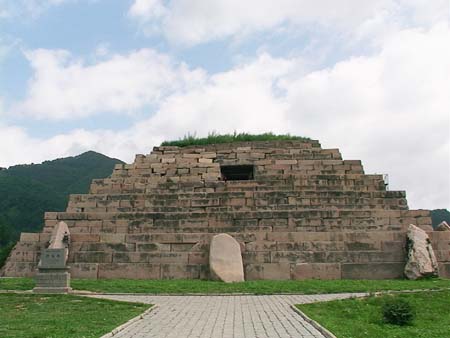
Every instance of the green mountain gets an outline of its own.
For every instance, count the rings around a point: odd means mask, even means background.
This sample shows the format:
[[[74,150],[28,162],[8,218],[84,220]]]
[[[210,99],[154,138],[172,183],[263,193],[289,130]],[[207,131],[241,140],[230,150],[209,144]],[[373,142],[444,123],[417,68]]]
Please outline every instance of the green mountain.
[[[16,241],[22,231],[36,232],[42,229],[43,223],[43,216],[45,211],[63,211],[66,207],[69,194],[80,193],[87,193],[92,179],[97,178],[103,178],[109,176],[112,172],[115,164],[123,162],[92,151],[89,151],[78,156],[63,158],[51,161],[46,161],[41,164],[19,165],[0,170],[0,249]]]

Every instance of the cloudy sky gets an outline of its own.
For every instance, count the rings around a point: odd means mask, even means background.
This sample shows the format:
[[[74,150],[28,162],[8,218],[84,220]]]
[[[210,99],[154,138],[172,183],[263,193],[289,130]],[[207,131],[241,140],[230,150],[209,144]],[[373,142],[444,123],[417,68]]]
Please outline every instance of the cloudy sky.
[[[92,149],[131,163],[136,153],[149,153],[152,147],[167,139],[177,139],[188,133],[204,136],[211,132],[262,132],[289,133],[318,139],[324,147],[340,148],[345,159],[362,159],[366,173],[388,173],[391,190],[406,190],[410,208],[449,208],[450,203],[450,51],[449,0],[276,0],[0,0],[0,166],[29,163],[73,155]]]

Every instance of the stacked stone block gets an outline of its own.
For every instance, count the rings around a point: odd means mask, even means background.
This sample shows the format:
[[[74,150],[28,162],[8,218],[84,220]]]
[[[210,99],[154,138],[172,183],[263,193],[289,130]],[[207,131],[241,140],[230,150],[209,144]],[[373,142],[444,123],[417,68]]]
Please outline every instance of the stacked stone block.
[[[23,234],[2,272],[9,276],[33,276],[40,253],[56,223],[62,220],[69,225],[71,236],[69,263],[73,278],[143,278],[148,279],[185,278],[209,278],[208,255],[210,238],[218,233],[229,233],[241,244],[246,279],[365,278],[402,278],[406,256],[405,247],[406,229],[409,223],[428,228],[431,224],[429,210],[408,210],[405,191],[387,191],[382,175],[366,175],[360,161],[343,159],[338,149],[322,149],[317,141],[282,141],[278,142],[254,142],[185,147],[156,147],[149,155],[137,155],[133,164],[118,164],[110,177],[93,181],[88,195],[71,195],[66,212],[46,212],[44,231],[40,234]],[[450,232],[431,232],[431,237],[443,276],[450,277]],[[225,181],[220,168],[225,165],[254,165],[253,179],[244,181]]]

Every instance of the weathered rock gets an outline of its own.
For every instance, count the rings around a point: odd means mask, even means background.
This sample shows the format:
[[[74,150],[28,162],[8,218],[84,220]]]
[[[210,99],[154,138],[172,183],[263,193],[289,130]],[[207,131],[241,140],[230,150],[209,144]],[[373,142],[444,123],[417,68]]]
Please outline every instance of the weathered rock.
[[[240,282],[244,281],[244,277],[243,264],[240,245],[234,238],[227,234],[220,234],[213,237],[211,241],[210,247],[209,262],[211,274],[214,277],[225,282]]]
[[[437,226],[435,230],[438,231],[450,231],[450,225],[445,221],[442,222]]]
[[[408,259],[404,271],[406,277],[413,280],[429,276],[438,276],[438,265],[428,236],[425,231],[414,225],[408,226],[407,239]]]

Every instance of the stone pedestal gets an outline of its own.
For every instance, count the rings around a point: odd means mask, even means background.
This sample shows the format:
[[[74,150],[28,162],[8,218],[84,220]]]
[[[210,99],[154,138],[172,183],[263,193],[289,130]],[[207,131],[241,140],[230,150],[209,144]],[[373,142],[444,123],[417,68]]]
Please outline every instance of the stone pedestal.
[[[47,249],[43,251],[40,263],[38,267],[39,270],[35,277],[36,285],[32,292],[41,293],[67,293],[73,291],[70,287],[70,274],[66,265],[67,248],[61,248],[59,249]]]
[[[33,292],[38,293],[68,293],[72,291],[70,284],[70,274],[67,269],[57,270],[46,270],[40,269],[36,276],[35,275],[36,286],[33,290]]]

